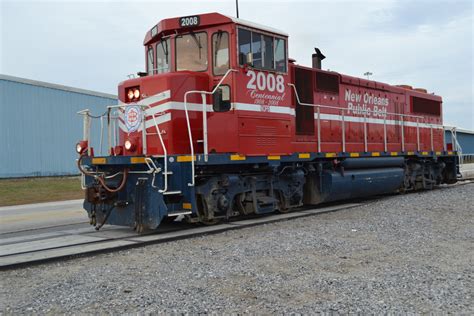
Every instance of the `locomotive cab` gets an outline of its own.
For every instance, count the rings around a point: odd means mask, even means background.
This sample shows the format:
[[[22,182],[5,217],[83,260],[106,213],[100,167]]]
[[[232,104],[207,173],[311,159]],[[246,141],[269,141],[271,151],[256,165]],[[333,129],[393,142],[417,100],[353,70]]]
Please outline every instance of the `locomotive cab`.
[[[123,148],[123,155],[164,154],[164,146],[169,154],[190,154],[192,145],[194,153],[244,153],[250,150],[255,154],[277,154],[290,153],[291,120],[283,115],[280,122],[267,115],[274,110],[287,115],[291,110],[289,106],[287,55],[287,35],[280,31],[241,20],[213,13],[194,16],[162,20],[147,33],[144,41],[146,65],[146,73],[139,73],[140,77],[121,82],[119,86],[119,98],[122,104],[149,106],[144,126],[147,133],[161,132],[163,145],[156,136],[144,139],[140,122],[142,111],[138,108],[124,111],[120,121],[120,144],[129,144]],[[235,131],[247,136],[243,141]],[[259,128],[255,128],[255,121],[260,121]]]

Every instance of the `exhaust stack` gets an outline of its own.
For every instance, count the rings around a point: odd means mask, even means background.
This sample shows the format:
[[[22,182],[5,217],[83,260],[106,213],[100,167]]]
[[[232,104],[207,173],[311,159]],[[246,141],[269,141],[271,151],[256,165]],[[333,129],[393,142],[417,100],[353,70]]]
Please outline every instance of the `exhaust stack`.
[[[317,69],[321,69],[322,64],[322,60],[326,58],[319,49],[315,47],[315,53],[312,54],[312,67]]]

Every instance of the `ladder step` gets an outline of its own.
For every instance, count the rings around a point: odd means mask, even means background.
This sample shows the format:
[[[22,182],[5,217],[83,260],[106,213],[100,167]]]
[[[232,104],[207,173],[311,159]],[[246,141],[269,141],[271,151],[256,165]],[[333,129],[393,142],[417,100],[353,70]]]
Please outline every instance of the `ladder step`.
[[[168,195],[181,194],[181,191],[167,191],[162,194],[164,195]]]
[[[185,210],[181,211],[171,212],[166,215],[169,217],[184,215],[187,215],[192,214],[192,211],[183,211]]]
[[[198,143],[203,143],[205,141],[203,140],[197,140]]]
[[[173,172],[171,171],[166,171],[168,172],[163,172],[163,175],[173,175]]]

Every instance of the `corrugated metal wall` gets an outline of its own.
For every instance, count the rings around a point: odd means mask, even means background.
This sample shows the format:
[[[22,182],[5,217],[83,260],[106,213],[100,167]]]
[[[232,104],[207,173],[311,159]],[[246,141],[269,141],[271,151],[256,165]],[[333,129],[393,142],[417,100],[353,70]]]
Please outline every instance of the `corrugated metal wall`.
[[[117,100],[111,97],[98,96],[102,94],[93,95],[6,80],[0,78],[0,178],[11,177],[45,176],[78,174],[75,164],[76,155],[75,145],[82,137],[82,118],[76,112],[88,107],[94,114],[104,113],[107,105],[116,104]],[[94,128],[93,132],[98,139],[98,128]]]
[[[474,155],[474,133],[470,132],[467,132],[457,131],[456,136],[459,143],[462,149],[463,154],[468,155]],[[452,142],[451,137],[451,132],[449,131],[445,131],[445,135],[446,143],[450,143]]]

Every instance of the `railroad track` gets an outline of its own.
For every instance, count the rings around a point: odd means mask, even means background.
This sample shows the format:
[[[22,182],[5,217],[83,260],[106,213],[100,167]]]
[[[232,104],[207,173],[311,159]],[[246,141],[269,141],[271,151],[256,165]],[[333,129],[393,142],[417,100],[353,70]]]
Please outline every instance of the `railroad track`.
[[[347,209],[368,204],[381,197],[373,197],[360,202],[354,202],[324,206],[309,209],[303,209],[283,214],[274,214],[227,222],[212,226],[199,226],[178,222],[160,226],[159,230],[150,234],[138,235],[128,227],[105,226],[99,231],[95,231],[92,227],[85,223],[72,224],[0,234],[0,270],[10,269],[55,260],[138,247],[209,234],[219,233],[225,231],[238,229],[275,222],[305,217]],[[474,181],[463,181],[453,185],[439,187],[438,189],[471,183]]]
[[[199,226],[177,222],[162,226],[153,234],[139,235],[129,228],[125,227],[104,226],[100,231],[96,231],[90,226],[84,223],[61,226],[57,226],[51,229],[45,228],[34,230],[27,230],[20,232],[1,234],[0,247],[0,269],[3,270],[60,259],[137,247],[181,239],[184,239],[206,234],[211,234],[275,222],[326,213],[361,206],[365,203],[347,203],[310,209],[305,209],[283,214],[275,214],[227,222],[211,226]]]

